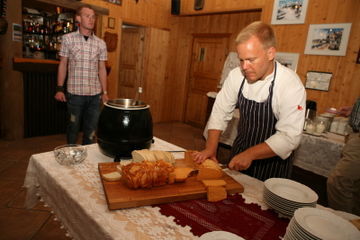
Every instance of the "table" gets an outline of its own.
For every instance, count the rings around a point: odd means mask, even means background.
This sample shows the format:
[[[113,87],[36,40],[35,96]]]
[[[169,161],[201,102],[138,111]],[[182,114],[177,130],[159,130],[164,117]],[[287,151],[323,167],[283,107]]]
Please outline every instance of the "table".
[[[294,155],[294,165],[301,168],[314,173],[322,176],[327,177],[332,169],[336,164],[341,157],[342,150],[345,144],[344,136],[328,132],[323,134],[320,136],[311,135],[304,132],[299,147],[295,150]],[[223,133],[220,138],[220,143],[224,144],[231,147],[237,135],[237,130],[240,116],[238,109],[235,109],[233,116],[228,125],[226,129]],[[204,131],[204,137],[207,138],[207,126]]]
[[[338,135],[331,133],[326,133],[320,136],[315,136],[304,133],[301,140],[300,144],[294,154],[294,165],[322,176],[327,177],[332,169],[335,167],[336,163],[340,160],[343,147],[345,145],[343,136]]]
[[[27,189],[26,204],[27,209],[32,207],[38,202],[38,195],[51,208],[67,230],[69,235],[75,239],[125,239],[199,239],[191,231],[189,226],[178,224],[172,216],[166,216],[160,212],[161,208],[149,206],[111,211],[107,207],[106,200],[97,168],[98,162],[110,162],[114,160],[100,153],[97,144],[87,145],[88,157],[84,162],[78,165],[66,166],[59,165],[55,160],[52,151],[31,156],[26,175],[24,184]],[[245,190],[242,196],[246,204],[254,203],[259,208],[267,211],[268,207],[263,200],[263,182],[236,171],[225,169],[225,172],[244,185]],[[155,137],[155,142],[150,149],[179,151],[183,149]],[[265,224],[272,224],[272,228],[278,228],[277,222],[265,220]],[[175,153],[175,158],[183,158],[183,153]],[[245,207],[244,211],[248,211],[250,215],[256,214]],[[265,212],[274,213],[269,211]]]

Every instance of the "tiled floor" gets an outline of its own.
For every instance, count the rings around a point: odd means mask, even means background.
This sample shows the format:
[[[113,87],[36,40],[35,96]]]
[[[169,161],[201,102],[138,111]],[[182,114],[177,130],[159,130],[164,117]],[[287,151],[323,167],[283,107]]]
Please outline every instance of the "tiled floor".
[[[49,208],[43,206],[43,203],[39,202],[35,208],[29,210],[24,208],[26,190],[22,187],[29,159],[32,154],[50,151],[55,147],[65,143],[65,135],[56,135],[52,136],[29,138],[18,141],[10,141],[0,140],[0,240],[63,240],[67,239],[65,230],[61,228],[61,224],[54,220],[55,216],[51,212]],[[186,149],[200,150],[205,146],[205,142],[202,136],[202,130],[182,123],[160,123],[154,125],[154,136],[158,137]],[[315,176],[295,169],[293,178],[306,184],[318,192],[322,199],[324,192],[324,179],[319,179]],[[219,153],[223,156],[228,155],[228,150],[223,148]]]

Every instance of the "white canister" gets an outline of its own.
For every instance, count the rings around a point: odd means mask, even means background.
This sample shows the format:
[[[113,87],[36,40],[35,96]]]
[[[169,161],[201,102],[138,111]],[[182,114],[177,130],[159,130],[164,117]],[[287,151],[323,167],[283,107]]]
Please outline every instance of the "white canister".
[[[315,127],[314,123],[310,122],[308,122],[306,126],[306,132],[310,133],[314,133],[315,129]]]
[[[344,117],[335,117],[331,124],[330,128],[330,132],[335,133],[337,133],[338,126],[340,122],[340,120]]]
[[[326,128],[325,123],[323,121],[319,121],[316,125],[316,133],[320,134],[324,132]]]
[[[347,134],[346,129],[346,125],[347,127],[348,121],[350,119],[346,118],[344,118],[340,120],[338,126],[337,131],[336,131],[338,134],[345,135]]]

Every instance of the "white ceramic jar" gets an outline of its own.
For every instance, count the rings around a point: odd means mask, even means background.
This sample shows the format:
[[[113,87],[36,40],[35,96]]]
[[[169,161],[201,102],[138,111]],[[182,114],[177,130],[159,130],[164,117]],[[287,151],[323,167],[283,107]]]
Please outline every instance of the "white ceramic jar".
[[[323,121],[319,121],[316,125],[316,133],[320,134],[324,132],[326,128],[325,123]]]

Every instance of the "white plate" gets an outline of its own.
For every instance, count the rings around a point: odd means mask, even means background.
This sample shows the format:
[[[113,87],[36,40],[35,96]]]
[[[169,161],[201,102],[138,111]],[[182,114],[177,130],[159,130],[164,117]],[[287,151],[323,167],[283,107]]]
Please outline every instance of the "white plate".
[[[223,231],[211,231],[213,232],[209,232],[202,235],[199,239],[204,240],[245,240],[245,239],[235,234],[229,232]]]
[[[358,229],[348,221],[328,211],[315,208],[311,208],[305,207],[306,208],[301,208],[295,211],[294,216],[295,220],[300,226],[305,231],[317,237],[322,239],[333,240],[339,240],[337,239],[346,240],[360,240],[360,231],[356,230]]]
[[[305,185],[302,184],[292,180],[281,178],[269,178],[271,179],[267,179],[264,183],[266,188],[273,193],[287,200],[294,201],[292,202],[299,203],[313,203],[317,201],[318,199],[318,195],[311,189]]]

